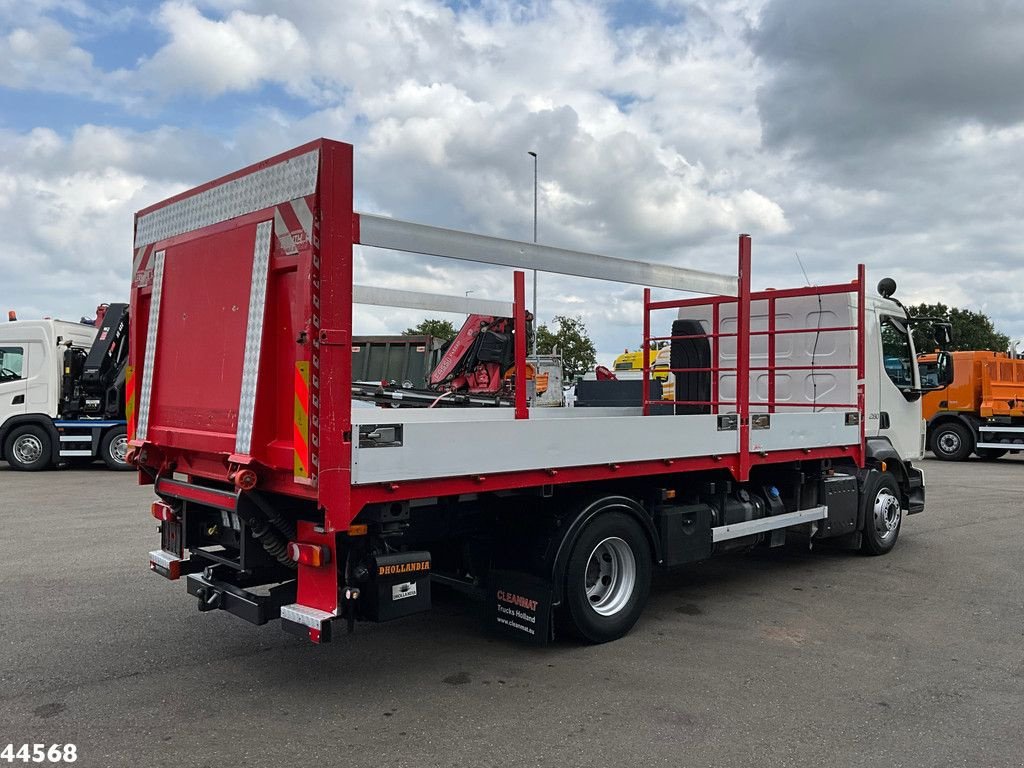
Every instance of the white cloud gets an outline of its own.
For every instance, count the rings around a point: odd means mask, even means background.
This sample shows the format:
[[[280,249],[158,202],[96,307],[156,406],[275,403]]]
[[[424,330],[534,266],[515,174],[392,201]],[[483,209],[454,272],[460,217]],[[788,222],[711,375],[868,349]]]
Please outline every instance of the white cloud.
[[[15,89],[36,89],[70,93],[81,92],[98,95],[97,82],[102,77],[94,68],[91,54],[74,43],[73,36],[59,24],[44,20],[33,27],[17,26],[5,34],[0,34],[0,86]]]
[[[163,96],[192,93],[208,98],[232,91],[247,91],[269,81],[288,85],[305,94],[311,93],[303,74],[308,68],[308,49],[293,22],[274,14],[256,15],[235,9],[222,19],[210,19],[188,2],[173,0],[162,5],[157,15],[157,24],[170,35],[170,41],[150,58],[142,60],[136,74],[138,88]]]
[[[54,90],[131,103],[156,115],[168,99],[202,99],[216,116],[218,97],[282,89],[308,106],[306,115],[291,115],[268,99],[239,124],[208,132],[176,126],[170,109],[165,127],[141,133],[100,125],[84,125],[67,138],[45,129],[0,138],[0,226],[16,232],[0,293],[12,286],[48,313],[65,293],[32,287],[29,255],[54,274],[69,275],[85,266],[77,285],[100,285],[77,312],[125,287],[131,212],[168,194],[323,134],[355,143],[358,207],[413,220],[525,239],[531,235],[532,166],[526,150],[540,152],[540,237],[546,243],[732,273],[738,231],[754,235],[755,284],[782,286],[803,281],[794,250],[817,281],[850,280],[858,260],[867,262],[873,279],[894,273],[904,297],[988,308],[1008,331],[1024,336],[1024,302],[1006,286],[1021,260],[1013,214],[1022,203],[1017,170],[1024,159],[1024,125],[1011,119],[939,122],[924,136],[878,142],[878,122],[869,126],[870,154],[835,138],[836,115],[814,110],[816,91],[799,87],[801,70],[757,42],[767,16],[775,41],[819,29],[847,55],[863,48],[822,14],[805,10],[795,17],[783,0],[656,0],[669,21],[614,30],[600,0],[536,0],[517,4],[487,0],[457,13],[438,0],[203,0],[174,0],[161,5],[150,21],[166,40],[127,71],[98,71],[87,44],[38,10],[0,36],[0,64],[21,51],[21,69],[0,72],[13,88]],[[637,342],[639,291],[542,274],[541,318],[560,312],[583,315],[606,353]],[[396,254],[366,252],[358,259],[360,281],[509,299],[509,273]],[[868,17],[848,33],[879,41],[887,61],[897,61],[900,47]],[[368,331],[401,330],[416,318],[370,311],[359,313]],[[950,104],[980,113],[979,94],[951,94]],[[778,139],[793,134],[830,151],[802,154],[803,144]],[[992,54],[977,66],[1008,67],[1006,56]],[[956,91],[955,74],[946,67],[938,84]],[[971,45],[992,25],[978,24]],[[93,10],[82,2],[75,13],[84,18]],[[819,73],[818,63],[806,60],[806,73]]]
[[[153,201],[181,190],[183,185],[158,181],[132,171],[117,159],[131,153],[127,145],[144,146],[160,141],[156,135],[134,135],[86,126],[65,141],[48,129],[38,129],[24,135],[0,133],[0,227],[5,232],[4,246],[0,251],[0,307],[17,309],[21,317],[58,315],[74,319],[90,311],[98,302],[124,300],[128,286],[127,272],[132,244],[131,222],[134,211]],[[98,133],[104,134],[106,141],[97,141]]]

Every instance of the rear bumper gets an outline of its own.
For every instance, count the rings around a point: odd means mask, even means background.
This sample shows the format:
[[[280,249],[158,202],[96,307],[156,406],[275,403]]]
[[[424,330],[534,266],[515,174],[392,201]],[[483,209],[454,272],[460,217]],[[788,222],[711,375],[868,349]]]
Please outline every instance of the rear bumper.
[[[908,514],[916,514],[924,511],[925,503],[925,484],[923,471],[913,465],[908,460],[905,464],[908,480]]]

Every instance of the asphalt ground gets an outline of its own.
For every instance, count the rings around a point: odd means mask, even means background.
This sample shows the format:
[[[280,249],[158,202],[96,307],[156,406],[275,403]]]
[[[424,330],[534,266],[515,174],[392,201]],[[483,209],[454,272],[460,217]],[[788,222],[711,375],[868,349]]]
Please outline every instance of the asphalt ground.
[[[524,647],[482,632],[472,603],[455,595],[440,598],[432,612],[388,625],[358,625],[355,634],[320,647],[283,633],[276,624],[255,628],[223,612],[200,614],[183,586],[148,573],[146,553],[159,544],[149,512],[150,489],[135,486],[133,476],[96,468],[29,474],[0,469],[0,744],[77,744],[79,766],[674,766],[1023,766],[1024,756],[1024,459],[1009,458],[995,463],[924,461],[929,499],[926,513],[906,519],[896,551],[880,558],[794,547],[711,561],[658,580],[645,613],[629,637],[597,648],[560,642],[546,648]]]

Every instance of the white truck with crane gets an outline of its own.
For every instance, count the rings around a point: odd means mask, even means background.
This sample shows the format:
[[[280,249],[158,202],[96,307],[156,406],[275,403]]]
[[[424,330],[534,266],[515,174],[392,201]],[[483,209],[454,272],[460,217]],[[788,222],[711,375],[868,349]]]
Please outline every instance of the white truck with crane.
[[[11,312],[11,322],[0,326],[0,457],[16,470],[35,471],[58,465],[89,462],[100,459],[112,470],[129,470],[133,468],[126,460],[127,432],[125,417],[125,368],[127,361],[129,326],[128,304],[100,305],[94,324],[49,319],[17,320]]]
[[[613,640],[629,632],[644,608],[654,571],[791,540],[833,543],[877,556],[894,550],[907,514],[924,510],[922,388],[906,311],[890,297],[868,295],[863,265],[851,282],[777,290],[751,290],[751,237],[740,235],[737,275],[715,274],[449,230],[354,211],[353,146],[320,139],[147,207],[135,218],[129,392],[130,453],[143,484],[153,484],[161,542],[149,555],[150,570],[172,581],[183,578],[200,611],[224,610],[257,625],[279,619],[284,630],[320,644],[358,620],[386,621],[430,609],[432,583],[480,597],[496,631],[539,643],[564,630],[592,643]],[[525,271],[531,269],[644,286],[642,349],[667,341],[676,387],[671,401],[649,395],[650,360],[633,401],[614,407],[530,407],[527,386]],[[358,303],[476,314],[425,393],[357,382],[352,371],[353,309]],[[511,269],[511,300],[421,294],[353,283],[355,246],[470,261]],[[941,354],[934,386],[949,384],[948,354]],[[908,374],[895,379],[883,362],[898,357]],[[218,375],[199,378],[185,361]],[[679,299],[678,290],[706,295]]]

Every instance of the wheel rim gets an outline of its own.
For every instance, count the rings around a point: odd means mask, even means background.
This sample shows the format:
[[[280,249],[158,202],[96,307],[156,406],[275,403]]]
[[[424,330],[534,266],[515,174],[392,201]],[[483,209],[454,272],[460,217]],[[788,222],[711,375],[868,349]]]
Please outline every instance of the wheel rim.
[[[958,451],[961,445],[961,438],[956,432],[949,431],[940,433],[937,440],[937,444],[940,450],[946,454],[952,454]]]
[[[609,537],[598,543],[588,558],[584,587],[588,604],[597,613],[602,616],[610,616],[616,614],[625,607],[633,593],[636,583],[637,573],[635,557],[630,547],[623,539],[616,537]]]
[[[22,464],[31,465],[38,461],[43,456],[43,444],[41,439],[35,435],[27,434],[18,437],[15,441],[13,447],[13,453],[16,459]]]
[[[110,457],[116,462],[122,464],[127,464],[128,439],[126,435],[120,435],[110,442],[109,453]]]
[[[882,541],[887,541],[896,536],[900,524],[902,512],[899,499],[888,489],[882,489],[877,493],[874,503],[873,512],[875,529]]]

